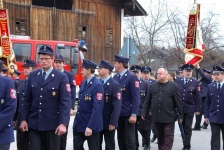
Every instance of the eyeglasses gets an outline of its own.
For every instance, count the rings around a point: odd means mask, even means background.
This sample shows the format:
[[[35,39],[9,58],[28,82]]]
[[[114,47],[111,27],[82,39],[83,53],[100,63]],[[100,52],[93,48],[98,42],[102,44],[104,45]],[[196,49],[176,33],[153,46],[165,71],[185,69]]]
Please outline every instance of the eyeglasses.
[[[52,59],[50,58],[40,58],[38,59],[42,61],[45,60],[46,61]]]

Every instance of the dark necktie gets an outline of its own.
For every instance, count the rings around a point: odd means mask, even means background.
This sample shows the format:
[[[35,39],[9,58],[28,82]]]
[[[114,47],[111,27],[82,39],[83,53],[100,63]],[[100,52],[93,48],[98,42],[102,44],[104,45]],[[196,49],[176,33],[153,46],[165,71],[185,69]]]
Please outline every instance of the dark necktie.
[[[218,92],[220,92],[221,88],[221,84],[219,82],[218,87]]]
[[[101,80],[101,83],[104,84],[104,80]]]
[[[87,79],[84,84],[84,88],[87,84]]]
[[[188,83],[188,79],[185,80],[185,85]]]
[[[43,72],[42,78],[43,82],[45,80],[46,72]]]

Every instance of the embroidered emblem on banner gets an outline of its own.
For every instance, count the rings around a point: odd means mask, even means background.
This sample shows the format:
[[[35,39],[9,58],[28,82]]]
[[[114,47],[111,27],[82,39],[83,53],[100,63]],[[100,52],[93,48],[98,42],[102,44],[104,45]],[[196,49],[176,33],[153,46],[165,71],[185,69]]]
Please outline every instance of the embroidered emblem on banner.
[[[66,84],[66,90],[69,92],[71,92],[70,84]]]
[[[15,99],[16,97],[16,90],[15,89],[11,89],[10,92],[10,94],[11,98]]]
[[[97,93],[96,97],[98,101],[99,100],[102,100],[103,94],[101,93]]]

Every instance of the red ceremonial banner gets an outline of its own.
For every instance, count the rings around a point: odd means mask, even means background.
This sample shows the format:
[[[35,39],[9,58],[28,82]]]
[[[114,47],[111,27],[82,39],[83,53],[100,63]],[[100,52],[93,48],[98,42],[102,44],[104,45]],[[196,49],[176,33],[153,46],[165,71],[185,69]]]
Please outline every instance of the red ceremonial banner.
[[[8,15],[8,11],[5,9],[1,10],[0,11],[0,32],[1,40],[0,44],[2,45],[0,45],[2,48],[2,57],[7,58],[11,56],[12,55],[11,53],[11,49],[9,35],[10,34],[9,31]]]
[[[184,50],[185,56],[185,63],[194,65],[198,63],[203,60],[203,55],[204,49],[205,51],[204,44],[202,38],[202,34],[200,28],[200,4],[193,4],[190,10],[189,18],[188,22],[188,26],[186,40],[186,45]]]

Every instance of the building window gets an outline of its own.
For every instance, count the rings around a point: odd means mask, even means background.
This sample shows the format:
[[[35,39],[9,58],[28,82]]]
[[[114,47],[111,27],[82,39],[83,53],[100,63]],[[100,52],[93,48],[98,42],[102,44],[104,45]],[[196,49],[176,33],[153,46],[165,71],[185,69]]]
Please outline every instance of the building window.
[[[18,35],[26,35],[27,29],[27,21],[24,19],[16,19],[15,24],[16,24],[15,27],[15,34]]]
[[[87,27],[85,26],[78,26],[78,39],[81,40],[86,40]]]
[[[73,0],[32,0],[32,4],[34,5],[48,7],[56,7],[58,9],[68,10],[72,10]]]
[[[105,44],[106,42],[106,46],[113,46],[114,45],[113,41],[114,43],[113,38],[113,29],[109,28],[106,28],[106,37],[105,42],[106,40]]]

